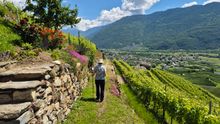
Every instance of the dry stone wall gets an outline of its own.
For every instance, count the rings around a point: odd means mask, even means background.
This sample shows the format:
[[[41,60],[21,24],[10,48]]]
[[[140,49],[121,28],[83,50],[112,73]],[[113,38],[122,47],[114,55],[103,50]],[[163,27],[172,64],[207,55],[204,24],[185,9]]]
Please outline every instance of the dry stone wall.
[[[23,64],[19,64],[15,62],[1,62],[0,65],[0,124],[27,124],[25,123],[34,124],[55,124],[63,120],[67,115],[70,111],[71,106],[80,94],[82,89],[84,88],[88,81],[88,72],[86,68],[83,68],[77,64],[78,71],[75,75],[68,70],[70,70],[70,66],[66,64],[62,64],[58,61],[51,63]]]

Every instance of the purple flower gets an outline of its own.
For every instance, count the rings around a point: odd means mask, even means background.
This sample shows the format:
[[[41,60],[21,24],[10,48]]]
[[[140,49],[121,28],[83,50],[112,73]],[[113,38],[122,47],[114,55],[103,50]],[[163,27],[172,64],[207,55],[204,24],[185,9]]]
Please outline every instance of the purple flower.
[[[86,63],[87,61],[87,57],[81,55],[77,52],[73,50],[69,51],[70,54],[75,57],[79,59],[82,63]]]

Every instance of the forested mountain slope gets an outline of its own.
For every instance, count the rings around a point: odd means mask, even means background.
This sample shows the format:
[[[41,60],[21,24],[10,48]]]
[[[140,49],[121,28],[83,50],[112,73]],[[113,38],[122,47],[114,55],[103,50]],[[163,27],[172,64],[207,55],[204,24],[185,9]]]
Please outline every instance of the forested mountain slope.
[[[98,47],[103,48],[120,48],[136,44],[147,47],[151,49],[212,49],[219,48],[220,46],[220,3],[212,3],[204,6],[203,5],[199,5],[186,8],[180,8],[172,9],[162,12],[158,12],[148,15],[137,15],[124,18],[116,22],[111,24],[104,27],[103,26],[101,31],[97,31],[89,38],[96,43]]]

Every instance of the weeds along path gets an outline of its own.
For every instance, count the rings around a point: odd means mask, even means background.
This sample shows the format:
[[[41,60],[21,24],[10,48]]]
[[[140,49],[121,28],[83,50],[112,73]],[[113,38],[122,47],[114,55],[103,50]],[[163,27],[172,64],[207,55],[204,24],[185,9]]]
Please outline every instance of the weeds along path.
[[[95,99],[95,86],[94,79],[90,81],[86,88],[83,91],[81,98],[78,99],[73,105],[72,110],[64,124],[117,124],[142,124],[146,123],[146,119],[142,119],[144,118],[138,116],[135,111],[128,103],[129,103],[127,97],[125,93],[122,88],[122,93],[120,93],[116,86],[117,86],[115,82],[117,77],[115,74],[112,63],[109,61],[105,61],[105,64],[107,68],[107,77],[105,91],[105,98],[103,102],[95,102],[94,97]],[[152,124],[154,123],[154,119],[153,121],[148,121]],[[140,109],[144,110],[144,106]]]

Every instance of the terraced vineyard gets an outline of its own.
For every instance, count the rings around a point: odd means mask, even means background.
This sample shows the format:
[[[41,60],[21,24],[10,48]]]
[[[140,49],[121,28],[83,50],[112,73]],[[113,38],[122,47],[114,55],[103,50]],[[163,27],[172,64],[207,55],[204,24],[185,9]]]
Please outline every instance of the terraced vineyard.
[[[195,85],[181,77],[171,73],[164,71],[156,69],[148,70],[136,70],[134,69],[126,63],[122,61],[116,61],[115,59],[114,63],[118,70],[120,72],[131,88],[145,104],[146,108],[154,112],[162,121],[171,123],[175,120],[180,123],[193,124],[220,124],[220,100],[216,97],[207,91]],[[170,119],[166,117],[169,115]]]

